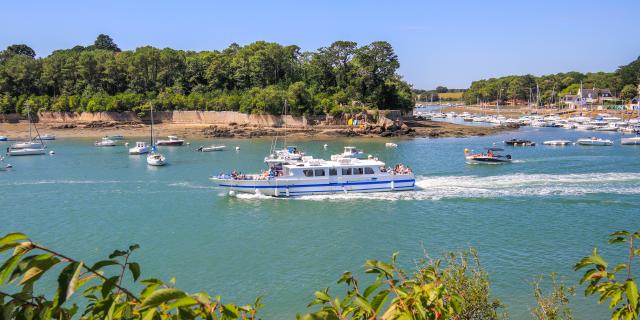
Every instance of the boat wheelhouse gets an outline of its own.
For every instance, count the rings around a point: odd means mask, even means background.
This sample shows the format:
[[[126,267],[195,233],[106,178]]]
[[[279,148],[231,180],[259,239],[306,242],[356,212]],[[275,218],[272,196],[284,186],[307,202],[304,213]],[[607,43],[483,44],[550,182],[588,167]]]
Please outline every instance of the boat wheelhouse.
[[[225,188],[232,192],[259,194],[277,197],[288,197],[318,194],[365,192],[381,192],[415,190],[415,177],[409,168],[399,165],[394,168],[386,168],[385,163],[374,158],[364,160],[340,157],[328,161],[305,156],[301,160],[296,161],[273,158],[266,158],[269,169],[261,174],[251,174],[247,175],[234,172],[230,175],[222,174],[210,178],[221,187]]]

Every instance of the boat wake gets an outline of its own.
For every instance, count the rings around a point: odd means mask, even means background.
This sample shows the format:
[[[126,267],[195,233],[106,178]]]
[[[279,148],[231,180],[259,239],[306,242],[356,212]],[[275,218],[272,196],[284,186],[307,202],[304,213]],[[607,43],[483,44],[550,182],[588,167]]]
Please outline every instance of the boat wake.
[[[14,186],[35,185],[61,184],[114,184],[125,183],[125,181],[107,180],[39,180],[37,181],[29,181],[13,182],[9,182],[2,185],[9,186]],[[142,183],[145,181],[127,181],[129,182],[138,183]]]
[[[210,186],[196,185],[189,182],[178,182],[174,183],[171,183],[167,186],[184,188],[191,189],[217,189],[213,186],[209,185]]]
[[[393,201],[404,200],[436,200],[456,198],[488,198],[511,197],[577,196],[592,194],[640,194],[640,173],[588,173],[584,174],[567,174],[563,175],[541,174],[518,174],[495,176],[460,176],[416,177],[417,190],[405,192],[371,193],[357,193],[303,196],[295,199],[323,201],[340,201],[352,199],[379,200]]]

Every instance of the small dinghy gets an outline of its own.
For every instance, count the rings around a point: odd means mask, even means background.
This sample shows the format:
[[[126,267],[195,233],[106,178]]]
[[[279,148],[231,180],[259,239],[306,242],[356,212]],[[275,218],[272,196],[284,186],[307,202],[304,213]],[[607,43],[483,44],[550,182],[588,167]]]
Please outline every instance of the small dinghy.
[[[464,152],[467,163],[474,164],[494,164],[511,163],[512,159],[511,155],[502,155],[499,153],[505,150],[501,148],[488,148],[486,153],[473,154],[471,150],[465,148]]]
[[[106,137],[103,137],[101,141],[97,141],[93,144],[97,147],[109,147],[116,146],[116,142]]]
[[[544,141],[543,143],[544,145],[557,146],[564,146],[572,144],[574,142],[567,140],[550,140],[548,141]]]
[[[385,147],[390,148],[396,148],[399,146],[395,143],[387,142],[389,143],[385,143]]]
[[[151,152],[147,157],[147,163],[152,166],[164,166],[166,163],[166,159],[162,154],[155,152]]]
[[[40,137],[41,140],[55,140],[56,138],[57,137],[53,134],[49,133],[42,135]]]
[[[207,152],[222,151],[226,149],[226,146],[222,145],[218,146],[208,146],[210,147],[201,146],[196,150],[199,152]]]
[[[577,140],[576,143],[580,145],[597,146],[609,146],[613,145],[613,141],[612,141],[608,139],[604,139],[595,137],[590,137],[592,138],[582,138]]]
[[[504,141],[505,144],[511,146],[535,146],[535,142],[533,142],[529,140],[516,139],[512,139],[510,140]]]

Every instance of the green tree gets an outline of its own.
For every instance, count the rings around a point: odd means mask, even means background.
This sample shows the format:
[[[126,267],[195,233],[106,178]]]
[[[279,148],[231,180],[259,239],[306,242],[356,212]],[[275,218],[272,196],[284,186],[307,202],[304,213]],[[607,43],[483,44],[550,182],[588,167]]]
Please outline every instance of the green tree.
[[[103,34],[99,34],[101,35],[98,35],[93,45],[93,48],[98,49],[120,52],[121,51],[119,48],[110,36]]]
[[[623,87],[623,88],[620,93],[620,98],[624,100],[625,101],[629,101],[637,96],[638,96],[638,91],[636,86],[632,84],[628,84]]]

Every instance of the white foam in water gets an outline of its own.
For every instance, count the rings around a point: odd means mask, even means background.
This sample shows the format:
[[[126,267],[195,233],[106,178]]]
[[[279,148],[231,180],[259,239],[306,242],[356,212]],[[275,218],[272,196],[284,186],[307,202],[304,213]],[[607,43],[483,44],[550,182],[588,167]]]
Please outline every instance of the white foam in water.
[[[209,186],[195,185],[189,182],[178,182],[174,183],[168,184],[168,186],[185,188],[192,189],[215,189],[215,187],[213,186]]]
[[[495,176],[458,176],[416,177],[417,190],[402,192],[334,194],[304,196],[296,199],[325,201],[324,200],[366,199],[371,200],[439,200],[445,198],[487,198],[533,196],[575,196],[598,193],[621,194],[640,194],[640,173],[588,173],[582,174],[553,175],[549,174],[518,174]]]

